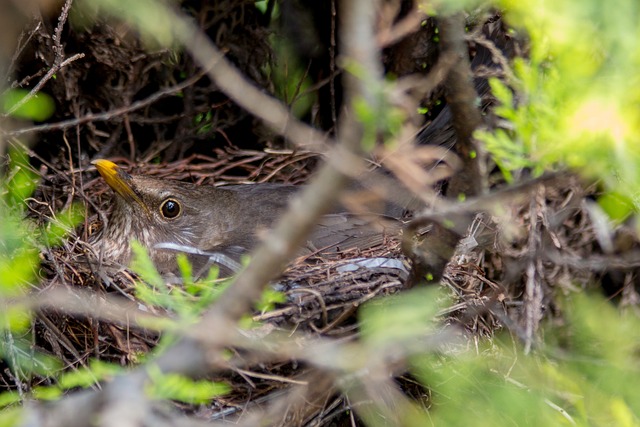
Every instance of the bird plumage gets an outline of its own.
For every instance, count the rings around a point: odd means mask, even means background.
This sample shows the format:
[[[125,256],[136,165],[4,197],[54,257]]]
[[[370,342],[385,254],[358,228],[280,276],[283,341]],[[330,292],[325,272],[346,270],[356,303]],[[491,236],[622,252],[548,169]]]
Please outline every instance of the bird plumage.
[[[204,268],[209,266],[214,255],[223,257],[221,264],[224,270],[234,270],[242,254],[247,253],[258,244],[261,238],[286,208],[290,199],[301,187],[283,184],[236,185],[225,187],[201,186],[189,183],[150,177],[130,175],[111,162],[104,160],[99,160],[94,163],[102,176],[116,194],[113,207],[108,217],[108,222],[94,239],[93,246],[102,258],[126,266],[131,260],[130,240],[135,239],[147,249],[151,258],[161,273],[175,273],[177,269],[175,258],[177,252],[187,253],[196,271],[202,274]],[[355,247],[362,248],[372,247],[383,242],[385,231],[375,225],[372,217],[364,218],[344,212],[336,212],[322,218],[302,251],[310,252],[343,250]],[[400,228],[400,222],[392,220],[385,226],[397,234]],[[376,220],[383,216],[373,215]]]

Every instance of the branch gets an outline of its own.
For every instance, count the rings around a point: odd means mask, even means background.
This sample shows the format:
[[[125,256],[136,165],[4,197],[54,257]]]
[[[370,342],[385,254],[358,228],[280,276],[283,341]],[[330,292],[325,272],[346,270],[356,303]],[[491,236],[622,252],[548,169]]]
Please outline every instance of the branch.
[[[462,168],[450,179],[447,192],[451,198],[479,196],[482,189],[482,181],[478,163],[478,152],[475,147],[473,134],[482,124],[482,116],[476,105],[477,94],[473,85],[467,45],[465,39],[465,20],[462,12],[452,16],[441,18],[440,29],[443,55],[455,55],[457,62],[449,69],[449,73],[445,81],[446,99],[451,110],[456,140],[453,148],[462,161]],[[423,281],[426,276],[428,282],[438,282],[443,275],[445,267],[453,255],[461,236],[472,221],[473,214],[457,212],[448,217],[445,223],[434,223],[433,229],[418,245],[407,252],[414,260],[411,282],[415,283]]]
[[[51,123],[29,127],[7,132],[5,134],[11,136],[19,136],[25,134],[37,132],[44,132],[56,130],[63,130],[77,126],[88,122],[109,121],[124,115],[133,111],[141,109],[151,104],[164,97],[177,93],[194,84],[203,76],[203,72],[173,86],[158,91],[146,98],[128,105],[98,114],[88,114],[84,116],[55,123]]]
[[[481,177],[478,166],[477,153],[474,141],[473,133],[483,125],[482,116],[476,105],[478,95],[474,87],[470,63],[468,57],[468,48],[465,40],[465,20],[462,12],[451,16],[441,19],[440,29],[443,51],[455,54],[458,60],[451,68],[445,81],[446,93],[446,100],[452,112],[453,124],[457,139],[454,148],[463,161],[462,172],[452,179],[449,186],[449,194],[456,198],[460,193],[470,197],[477,195],[482,191],[481,184]]]
[[[28,94],[12,107],[3,117],[9,116],[21,107],[27,102],[34,97],[51,78],[56,73],[67,65],[78,59],[84,58],[85,54],[81,53],[76,54],[68,58],[64,59],[64,51],[60,41],[62,30],[68,18],[69,13],[73,0],[66,0],[64,4],[60,15],[58,19],[58,23],[52,37],[54,45],[53,48],[55,54],[54,57],[53,65],[45,75]]]
[[[194,22],[179,12],[175,12],[170,21],[172,25],[171,30],[174,36],[200,65],[218,88],[244,109],[263,121],[274,131],[280,134],[299,147],[308,149],[313,148],[318,151],[324,151],[329,140],[325,135],[295,118],[283,103],[265,93],[246,78],[225,58],[223,54],[197,26]],[[167,8],[166,13],[172,13]]]
[[[196,375],[218,370],[224,366],[221,349],[233,343],[238,334],[237,321],[250,310],[269,280],[278,276],[321,216],[329,211],[348,179],[340,170],[359,169],[361,160],[357,156],[361,147],[362,125],[350,114],[345,114],[339,124],[339,142],[328,154],[328,160],[301,196],[292,202],[290,208],[265,241],[254,253],[252,261],[203,318],[201,322],[191,328],[188,335],[153,362],[161,371],[189,375]],[[154,6],[171,17],[167,21],[170,30],[200,65],[204,67],[208,76],[232,99],[299,146],[320,146],[328,140],[323,134],[293,118],[284,105],[260,91],[235,70],[212,43],[191,21],[178,12],[172,12],[161,2]],[[363,71],[359,79],[351,75],[345,76],[346,106],[356,97],[364,98],[374,109],[379,101],[370,88],[380,86],[382,74],[373,28],[376,9],[369,1],[346,2],[342,24],[342,52],[348,60],[361,65]],[[86,407],[101,408],[92,414],[92,419],[116,420],[114,409],[128,413],[139,403],[143,393],[142,387],[148,377],[147,366],[141,366],[125,376],[117,378],[104,386],[102,392],[92,393]],[[89,424],[89,418],[73,420],[75,425]],[[52,419],[57,420],[52,408]],[[59,410],[66,406],[62,401]],[[148,406],[143,405],[146,415]],[[82,392],[83,397],[90,392]]]
[[[302,194],[292,202],[290,208],[253,255],[251,262],[208,313],[198,328],[210,338],[212,327],[216,329],[222,347],[230,336],[223,331],[235,330],[237,321],[251,309],[251,304],[258,299],[265,285],[280,274],[322,215],[328,212],[348,180],[340,170],[359,169],[358,160],[354,154],[359,152],[362,131],[361,124],[350,114],[344,114],[340,123],[338,146],[328,154],[328,160]],[[363,97],[373,107],[379,102],[371,92],[372,82],[379,84],[382,74],[373,29],[374,6],[367,2],[350,2],[343,12],[342,49],[346,59],[361,64],[362,74],[359,79],[350,74],[344,74],[346,105],[350,105],[355,97]],[[284,136],[297,138],[303,135],[319,133],[302,123],[289,121],[290,115],[281,103],[263,94],[250,84],[220,56],[213,59],[219,53],[206,37],[191,26],[188,32],[180,36],[193,42],[188,48],[196,60],[206,60],[206,64],[217,63],[215,68],[208,68],[208,74],[230,96],[255,92],[255,98],[266,101],[269,106],[262,106],[249,102],[252,109],[258,111],[260,118],[273,125],[284,122],[287,126],[295,125],[284,129]],[[173,369],[185,369],[190,373],[195,373],[193,364],[180,363],[181,344],[191,348],[193,344],[184,342],[168,352],[158,362],[163,368],[164,362]],[[186,24],[178,18],[179,27]],[[247,102],[243,97],[241,106]]]

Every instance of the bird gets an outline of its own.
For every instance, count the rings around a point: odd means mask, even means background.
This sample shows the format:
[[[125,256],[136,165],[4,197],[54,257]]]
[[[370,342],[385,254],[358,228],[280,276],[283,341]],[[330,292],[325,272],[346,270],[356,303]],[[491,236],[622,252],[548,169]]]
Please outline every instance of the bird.
[[[176,253],[184,253],[193,265],[194,277],[202,276],[215,264],[227,275],[235,273],[241,267],[240,258],[251,251],[285,210],[290,200],[303,186],[269,183],[217,187],[139,175],[131,175],[110,160],[98,159],[92,162],[104,181],[115,192],[111,210],[107,215],[107,221],[92,238],[91,243],[99,259],[127,267],[132,258],[131,241],[135,239],[145,248],[161,275],[178,275]],[[400,218],[384,215],[360,216],[339,210],[323,216],[300,253],[336,253],[351,248],[367,249],[383,243],[389,235],[399,235],[402,225]]]

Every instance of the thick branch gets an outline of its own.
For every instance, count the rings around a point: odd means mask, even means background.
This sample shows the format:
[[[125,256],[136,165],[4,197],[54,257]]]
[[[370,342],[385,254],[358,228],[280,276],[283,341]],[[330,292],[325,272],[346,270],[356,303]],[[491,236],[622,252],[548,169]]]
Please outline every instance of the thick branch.
[[[456,56],[458,60],[451,68],[445,81],[446,93],[446,100],[451,110],[456,138],[454,149],[460,156],[463,162],[463,167],[460,173],[450,181],[448,193],[453,197],[458,197],[459,193],[467,196],[475,196],[481,192],[481,180],[473,134],[483,123],[481,114],[476,103],[478,96],[473,84],[470,62],[468,58],[468,49],[465,39],[465,20],[462,12],[451,16],[441,19],[440,30],[443,52],[448,52]]]
[[[450,179],[447,193],[451,198],[472,197],[480,194],[482,189],[476,149],[473,140],[473,132],[482,125],[482,116],[476,105],[477,94],[473,85],[464,28],[465,24],[464,15],[460,13],[452,16],[442,18],[440,26],[442,45],[442,54],[456,55],[457,61],[450,69],[445,81],[446,99],[452,113],[453,123],[456,139],[453,149],[459,155],[463,164],[459,172]],[[412,278],[413,282],[423,281],[426,276],[428,281],[438,282],[442,276],[445,268],[452,256],[463,232],[471,222],[474,214],[464,213],[447,216],[446,222],[435,223],[433,228],[416,249],[411,252],[415,261]]]

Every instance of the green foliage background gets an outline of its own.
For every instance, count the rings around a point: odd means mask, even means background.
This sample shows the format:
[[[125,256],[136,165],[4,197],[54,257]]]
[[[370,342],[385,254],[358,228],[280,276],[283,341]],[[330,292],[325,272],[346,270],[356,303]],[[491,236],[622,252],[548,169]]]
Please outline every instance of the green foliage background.
[[[600,200],[602,208],[614,219],[622,219],[638,211],[640,184],[640,94],[638,69],[640,62],[640,4],[633,0],[622,0],[614,2],[564,0],[544,1],[505,1],[494,3],[505,11],[505,18],[510,25],[524,30],[532,42],[528,60],[517,59],[513,66],[513,76],[508,83],[515,92],[515,105],[513,93],[497,80],[492,81],[492,89],[503,105],[495,111],[513,125],[513,131],[479,135],[508,177],[513,170],[528,166],[539,172],[561,165],[576,169],[589,178],[601,181],[606,193]]]

